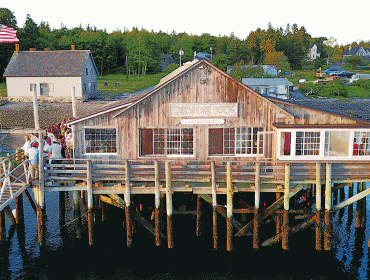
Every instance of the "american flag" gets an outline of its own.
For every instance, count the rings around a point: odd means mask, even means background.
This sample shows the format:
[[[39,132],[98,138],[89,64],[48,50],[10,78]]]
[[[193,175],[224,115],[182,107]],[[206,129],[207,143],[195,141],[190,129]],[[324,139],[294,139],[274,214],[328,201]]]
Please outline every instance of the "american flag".
[[[19,42],[19,40],[16,35],[16,33],[17,31],[2,24],[0,24],[0,43],[14,43]]]

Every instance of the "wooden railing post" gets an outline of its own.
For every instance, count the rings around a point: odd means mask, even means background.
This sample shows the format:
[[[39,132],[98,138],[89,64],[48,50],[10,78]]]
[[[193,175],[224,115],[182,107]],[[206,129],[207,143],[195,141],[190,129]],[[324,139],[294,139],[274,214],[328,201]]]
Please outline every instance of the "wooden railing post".
[[[233,247],[232,239],[233,231],[232,225],[233,213],[233,195],[232,174],[232,169],[231,162],[227,162],[227,173],[226,171],[227,179],[227,190],[226,188],[227,203],[226,208],[227,206],[227,251],[232,251]]]
[[[331,236],[332,232],[331,215],[330,211],[332,207],[332,184],[331,171],[331,167],[332,167],[330,163],[326,163],[326,174],[325,195],[325,216],[324,237],[324,250],[331,250]]]
[[[213,247],[214,249],[218,249],[218,241],[217,222],[217,195],[216,182],[216,178],[215,163],[213,162],[211,162],[211,179],[212,197],[213,217]]]
[[[289,203],[290,183],[290,164],[286,163],[285,166],[285,170],[284,191],[284,201],[283,222],[283,228],[282,243],[282,247],[285,251],[289,249],[288,239],[289,233]]]
[[[131,203],[130,179],[130,166],[128,160],[126,160],[125,163],[125,192],[124,196],[125,202],[126,224],[127,238],[127,246],[130,247],[132,246],[132,226],[131,211],[130,207]]]
[[[155,242],[156,246],[160,246],[161,244],[161,229],[159,217],[160,201],[160,175],[159,162],[157,161],[154,162],[155,174],[155,222]]]
[[[255,198],[254,217],[253,237],[253,248],[255,249],[259,249],[259,224],[260,194],[260,163],[256,163],[255,166]]]
[[[316,244],[316,250],[321,250],[321,223],[321,195],[322,197],[321,192],[321,165],[320,163],[316,163],[316,226],[315,230]]]
[[[172,248],[174,247],[173,236],[172,213],[173,213],[172,200],[172,192],[171,171],[171,163],[168,161],[166,161],[165,164],[166,188],[166,194],[167,214],[167,234],[168,248]]]
[[[4,243],[6,240],[6,232],[5,215],[5,211],[3,210],[4,211],[0,211],[0,244]]]
[[[92,246],[94,242],[94,237],[93,235],[94,231],[93,226],[94,216],[93,207],[94,203],[93,196],[93,181],[92,172],[93,174],[92,167],[92,162],[89,160],[87,160],[87,201],[88,211],[87,210],[88,217],[88,231],[89,245]]]

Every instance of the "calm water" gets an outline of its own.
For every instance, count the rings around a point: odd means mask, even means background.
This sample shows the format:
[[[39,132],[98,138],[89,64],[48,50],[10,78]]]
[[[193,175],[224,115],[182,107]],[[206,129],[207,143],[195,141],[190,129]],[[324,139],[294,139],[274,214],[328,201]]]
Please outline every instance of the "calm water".
[[[283,251],[280,243],[272,247],[262,248],[258,251],[252,250],[252,237],[234,238],[234,252],[226,252],[225,233],[226,229],[224,219],[219,215],[220,250],[216,251],[212,250],[212,217],[210,208],[203,204],[202,237],[195,237],[195,219],[188,215],[174,215],[174,249],[167,249],[166,239],[159,248],[154,245],[154,237],[137,223],[133,247],[128,250],[126,243],[125,229],[122,225],[125,211],[111,207],[107,209],[107,219],[102,223],[98,216],[95,231],[95,245],[89,249],[86,229],[80,239],[75,238],[73,222],[61,227],[58,221],[58,193],[46,193],[47,235],[45,248],[41,252],[38,245],[36,216],[25,197],[24,202],[26,216],[25,233],[7,227],[8,242],[0,247],[0,279],[280,279],[369,279],[368,230],[354,230],[354,219],[348,216],[348,209],[333,214],[333,227],[332,252],[315,252],[314,228],[307,229],[290,237],[290,251]],[[73,219],[70,207],[67,211],[67,223]],[[261,240],[266,240],[262,235]],[[266,231],[270,230],[266,225]],[[369,218],[367,224],[369,228]]]

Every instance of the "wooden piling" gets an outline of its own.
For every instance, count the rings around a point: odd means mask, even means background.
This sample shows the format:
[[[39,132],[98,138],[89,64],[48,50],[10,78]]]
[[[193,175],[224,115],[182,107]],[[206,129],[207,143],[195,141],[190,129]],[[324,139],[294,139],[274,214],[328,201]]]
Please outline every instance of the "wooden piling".
[[[81,220],[80,215],[81,217],[80,202],[80,191],[75,190],[75,191],[72,192],[73,210],[74,217],[74,221],[76,232],[76,236],[77,238],[81,238]]]
[[[324,234],[324,250],[331,250],[331,241],[332,231],[331,214],[330,212],[332,208],[332,186],[331,169],[331,165],[330,163],[326,163],[326,174],[325,195],[325,214],[324,221],[325,219]]]
[[[281,232],[282,224],[282,214],[279,212],[277,212],[276,215],[276,234],[279,234]],[[276,192],[276,201],[278,201],[281,197],[282,196],[281,192]]]
[[[168,248],[174,248],[173,235],[172,214],[173,210],[172,205],[172,195],[171,174],[171,164],[168,160],[165,163],[165,168],[166,186],[166,190],[167,220],[167,238]]]
[[[7,206],[6,206],[4,210],[6,215],[7,215],[7,217],[11,226],[16,225],[16,220],[9,205]]]
[[[59,194],[59,223],[62,227],[65,223],[65,208],[66,210],[65,203],[66,203],[65,194],[67,192],[63,191],[60,191]]]
[[[125,164],[125,191],[124,195],[125,203],[125,208],[126,226],[127,244],[128,248],[132,246],[132,240],[133,228],[131,216],[131,207],[130,209],[131,201],[130,178],[130,166],[128,161],[126,159]]]
[[[217,193],[216,178],[215,163],[213,162],[211,162],[211,178],[212,198],[213,218],[213,247],[216,251],[218,248],[218,240],[217,221]]]
[[[160,246],[161,244],[161,228],[159,216],[160,202],[160,173],[159,162],[155,160],[154,164],[155,170],[155,210],[154,208],[155,214],[154,212],[155,218],[155,242],[156,246]]]
[[[201,236],[201,218],[202,214],[201,205],[201,199],[200,195],[197,195],[197,202],[196,219],[196,236]]]
[[[232,221],[233,217],[233,196],[232,175],[232,169],[231,162],[227,162],[227,185],[226,189],[227,203],[226,208],[227,206],[227,251],[232,251],[233,247],[232,239],[233,231]]]
[[[290,164],[285,164],[285,168],[284,193],[284,201],[283,222],[283,229],[282,244],[282,248],[285,250],[289,250],[289,245],[288,241],[289,233],[289,202],[290,182]]]
[[[88,217],[88,232],[89,246],[92,246],[94,243],[94,235],[93,237],[94,230],[93,225],[94,227],[94,211],[93,207],[94,203],[93,192],[92,168],[92,164],[90,160],[88,160],[87,163],[87,203],[88,209],[87,213]]]
[[[363,199],[361,199],[356,202],[356,214],[355,227],[356,229],[361,227],[362,212],[363,206]],[[357,193],[358,195],[361,191],[362,193],[362,183],[360,182],[358,183],[357,184]]]
[[[255,167],[255,199],[254,216],[253,235],[253,249],[259,249],[259,218],[260,198],[260,164],[256,162]]]
[[[6,230],[5,217],[5,213],[4,211],[0,211],[0,244],[4,243],[6,240]]]
[[[41,247],[45,246],[45,224],[44,209],[39,205],[37,205],[37,214],[38,232],[38,236],[39,246]]]
[[[321,207],[322,209],[321,202],[322,191],[321,186],[321,165],[320,163],[316,163],[316,220],[315,235],[316,243],[315,247],[318,251],[322,249],[321,245],[322,241],[321,234],[322,236],[321,227]]]
[[[24,228],[24,209],[23,200],[23,196],[21,193],[16,199],[16,218],[17,226],[22,228],[23,226]]]

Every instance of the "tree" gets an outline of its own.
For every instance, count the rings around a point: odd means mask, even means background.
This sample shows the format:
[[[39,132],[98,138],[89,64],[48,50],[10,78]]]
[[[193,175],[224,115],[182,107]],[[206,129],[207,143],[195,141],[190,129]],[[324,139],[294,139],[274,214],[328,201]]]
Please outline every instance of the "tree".
[[[352,55],[352,56],[346,58],[345,61],[346,63],[350,64],[352,69],[357,67],[359,65],[365,61],[360,57],[356,55]]]
[[[329,65],[330,56],[332,52],[333,47],[337,44],[337,39],[335,39],[335,38],[331,36],[322,43],[324,43],[327,54],[327,65]]]
[[[266,55],[265,60],[265,64],[274,66],[277,71],[278,75],[282,72],[287,71],[285,70],[290,70],[290,65],[288,59],[284,54],[283,52],[278,52],[274,51],[276,52],[268,52]]]
[[[233,77],[239,80],[240,81],[242,81],[242,77],[243,78],[248,76],[248,72],[246,68],[246,66],[243,60],[238,61],[240,62],[234,64],[230,74]]]

